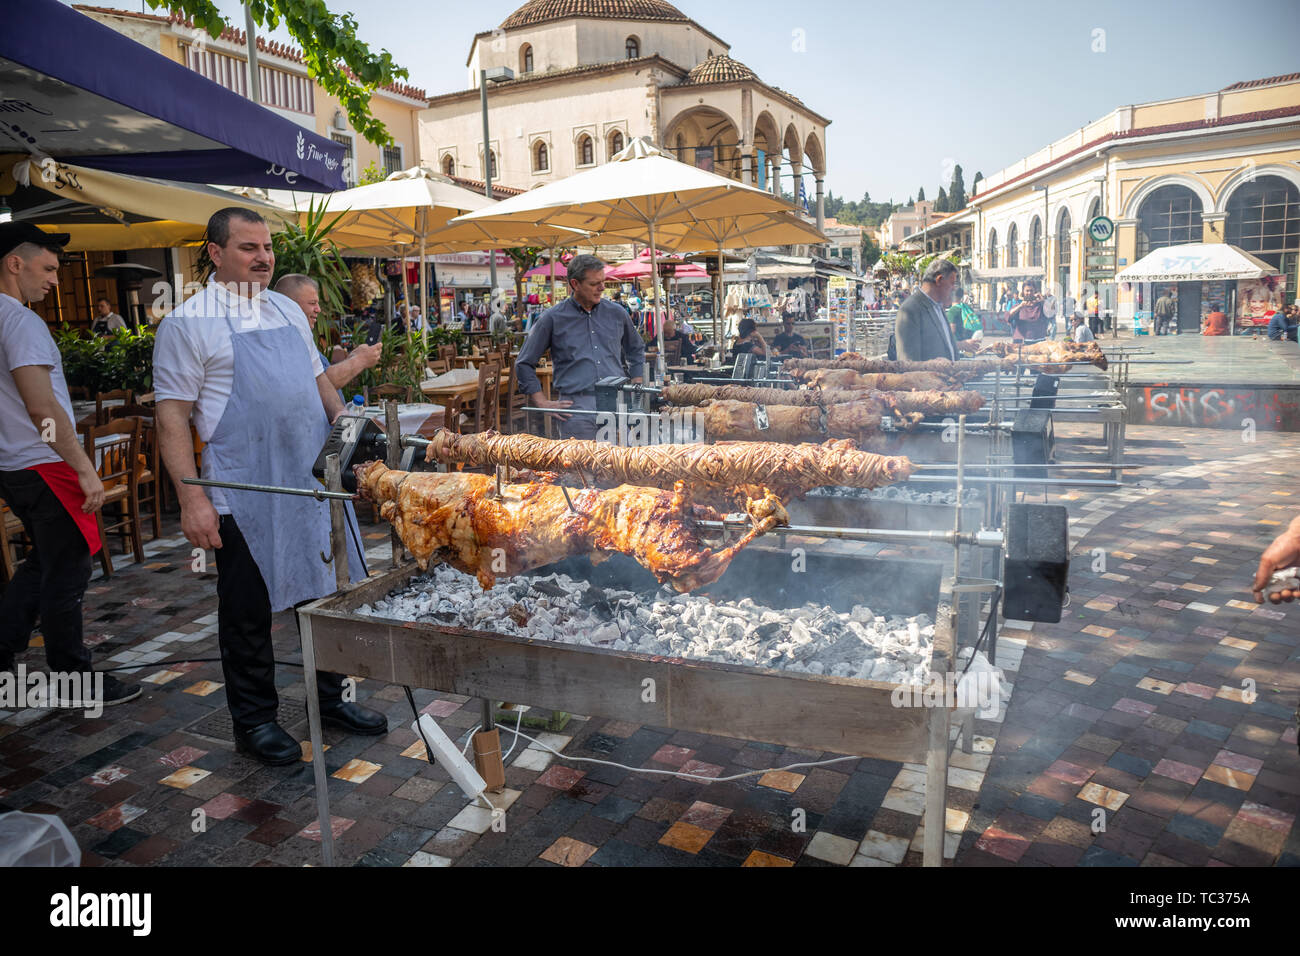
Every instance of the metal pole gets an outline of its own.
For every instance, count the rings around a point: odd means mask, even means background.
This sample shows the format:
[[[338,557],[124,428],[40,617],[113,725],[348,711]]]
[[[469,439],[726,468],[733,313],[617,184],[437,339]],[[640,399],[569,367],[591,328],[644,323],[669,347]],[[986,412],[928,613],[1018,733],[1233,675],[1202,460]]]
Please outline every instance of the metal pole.
[[[260,76],[256,42],[255,24],[250,3],[245,2],[244,7],[246,26],[247,54],[249,77],[249,98],[255,103],[261,104],[260,90]]]
[[[664,317],[660,310],[660,294],[657,270],[657,252],[655,232],[655,225],[652,219],[649,223],[649,234],[651,257],[651,279],[652,283],[658,354],[656,364],[657,380],[661,382],[665,380],[664,342],[663,333]]]
[[[400,423],[397,402],[390,399],[384,402],[387,444],[386,467],[396,470],[400,465],[401,447]],[[403,545],[394,525],[390,529],[390,538],[392,553],[392,564],[394,568],[399,566],[403,550]]]
[[[420,247],[419,264],[417,272],[420,292],[421,326],[421,341],[427,357],[428,337],[428,329],[430,317],[427,305],[427,285],[425,269],[426,244],[427,218],[420,237]],[[422,214],[426,217],[428,212],[422,210]]]
[[[492,170],[486,86],[487,82],[486,70],[480,70],[480,84],[484,153],[485,197],[490,200],[493,198],[492,189]],[[491,291],[490,296],[495,294],[497,284],[496,261],[496,250],[492,248],[489,252],[489,260]],[[489,315],[491,307],[489,299]]]
[[[331,531],[331,551],[336,580],[336,589],[341,590],[347,588],[350,582],[346,537],[346,515],[343,502],[337,499],[330,499],[329,504]],[[338,453],[332,453],[326,457],[326,485],[331,492],[342,492],[341,471]]]
[[[306,705],[309,721],[309,737],[312,749],[312,759],[321,843],[322,864],[330,868],[333,864],[333,845],[332,822],[329,805],[327,770],[325,760],[311,621],[311,617],[299,614],[298,618],[306,689]]]

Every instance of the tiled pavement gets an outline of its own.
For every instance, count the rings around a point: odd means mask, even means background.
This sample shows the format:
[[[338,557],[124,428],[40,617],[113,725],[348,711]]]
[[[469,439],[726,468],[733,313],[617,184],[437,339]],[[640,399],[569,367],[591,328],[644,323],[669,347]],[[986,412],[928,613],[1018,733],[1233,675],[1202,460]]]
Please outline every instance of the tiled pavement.
[[[1072,603],[1061,624],[1003,629],[998,658],[1014,682],[1014,694],[997,721],[977,721],[975,754],[955,756],[949,783],[946,851],[957,865],[1240,865],[1300,862],[1300,771],[1292,713],[1298,697],[1296,609],[1242,604],[1258,552],[1298,508],[1291,488],[1300,436],[1262,434],[1249,446],[1234,432],[1130,428],[1130,460],[1161,465],[1141,475],[1156,487],[1073,497]],[[402,690],[364,680],[358,697],[390,715],[387,737],[356,738],[325,731],[338,863],[368,865],[628,865],[919,865],[924,776],[921,767],[866,759],[709,785],[560,760],[533,746],[515,752],[508,760],[506,832],[493,832],[490,813],[469,806],[444,772],[421,759]],[[88,640],[147,686],[144,697],[95,721],[70,712],[0,712],[0,808],[57,813],[72,827],[89,865],[299,865],[320,859],[310,765],[265,769],[194,727],[225,704],[219,663],[164,665],[160,661],[216,657],[214,573],[193,572],[189,548],[175,536],[150,546],[150,561],[92,585],[86,601]],[[575,718],[561,734],[541,738],[566,754],[720,777],[832,757],[770,745],[593,719]],[[415,699],[456,738],[477,723],[477,703],[417,690]],[[289,615],[275,618],[277,659],[297,660],[296,633]],[[281,666],[277,680],[285,696],[302,698],[301,671]],[[369,542],[378,556],[387,549],[387,534],[376,527]],[[44,663],[36,647],[22,658],[31,667]],[[1242,696],[1245,678],[1255,681],[1253,702]]]

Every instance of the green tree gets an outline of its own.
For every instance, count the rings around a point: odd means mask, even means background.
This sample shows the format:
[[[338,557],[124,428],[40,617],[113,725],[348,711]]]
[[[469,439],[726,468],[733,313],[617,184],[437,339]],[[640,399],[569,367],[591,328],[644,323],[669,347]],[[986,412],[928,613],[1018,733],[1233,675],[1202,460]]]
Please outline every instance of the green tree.
[[[943,187],[941,186],[937,197],[935,201],[934,212],[943,212],[945,213],[949,211],[949,199]]]
[[[354,128],[367,140],[376,145],[390,145],[393,139],[384,126],[370,111],[371,95],[375,89],[409,77],[409,71],[395,64],[387,50],[375,53],[357,37],[357,22],[350,13],[332,14],[323,0],[244,0],[254,23],[272,31],[282,23],[301,47],[309,75],[327,92],[339,100]],[[179,12],[216,39],[231,25],[220,13],[214,0],[147,0],[151,8]]]
[[[515,277],[516,303],[522,303],[524,298],[523,287],[525,273],[537,265],[542,253],[549,251],[540,247],[514,247],[503,250],[513,261],[515,268]]]
[[[917,261],[910,255],[899,252],[891,252],[883,254],[883,266],[890,275],[912,275]]]
[[[971,194],[973,196],[977,194],[980,182],[984,179],[982,172],[977,171],[972,183]]]
[[[925,200],[925,192],[923,187],[920,187],[916,195],[916,201],[920,202]]]
[[[883,254],[883,250],[870,231],[864,227],[861,244],[861,256],[864,271],[870,271],[876,262],[880,260]]]
[[[956,212],[965,208],[967,204],[967,197],[963,180],[963,173],[961,165],[955,165],[953,176],[948,193],[948,205],[950,211]]]
[[[387,176],[374,160],[363,170],[359,178],[357,185],[369,185],[384,181]]]

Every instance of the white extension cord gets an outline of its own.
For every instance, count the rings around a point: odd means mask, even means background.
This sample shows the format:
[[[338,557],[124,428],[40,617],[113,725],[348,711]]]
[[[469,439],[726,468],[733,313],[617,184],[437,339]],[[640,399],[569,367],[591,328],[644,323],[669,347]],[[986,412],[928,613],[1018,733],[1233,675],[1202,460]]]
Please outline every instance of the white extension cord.
[[[596,764],[614,767],[636,773],[671,776],[707,783],[729,782],[752,776],[760,776],[770,772],[785,771],[823,766],[860,758],[856,756],[846,756],[818,761],[796,763],[778,767],[755,770],[726,777],[714,777],[686,772],[633,767],[595,758],[585,758],[564,754],[518,730],[517,726],[504,728],[515,735],[515,743],[521,737],[556,756],[567,761]],[[480,727],[476,726],[469,733],[465,746],[460,753],[462,757],[467,753],[473,735]],[[513,743],[506,756],[515,749]]]

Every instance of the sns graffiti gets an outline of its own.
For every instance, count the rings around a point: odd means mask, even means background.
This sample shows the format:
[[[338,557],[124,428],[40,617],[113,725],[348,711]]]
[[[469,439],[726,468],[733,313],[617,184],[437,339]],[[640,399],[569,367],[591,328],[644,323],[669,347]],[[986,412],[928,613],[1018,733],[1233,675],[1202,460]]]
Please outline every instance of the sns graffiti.
[[[1251,418],[1261,428],[1271,430],[1293,430],[1300,426],[1300,390],[1258,389],[1235,387],[1203,386],[1184,387],[1161,385],[1154,385],[1132,390],[1138,393],[1137,419],[1144,424],[1239,429],[1244,418]]]

